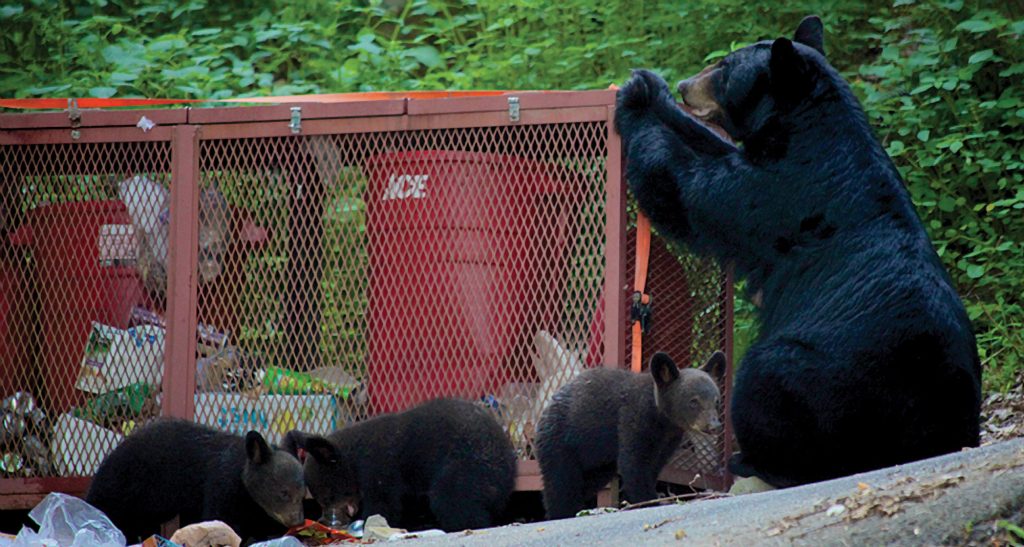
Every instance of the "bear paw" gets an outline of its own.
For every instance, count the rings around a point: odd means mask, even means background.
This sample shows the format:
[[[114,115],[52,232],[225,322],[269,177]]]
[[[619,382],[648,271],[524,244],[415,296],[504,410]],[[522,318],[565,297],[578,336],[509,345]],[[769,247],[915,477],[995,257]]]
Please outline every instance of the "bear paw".
[[[632,78],[617,92],[617,108],[616,125],[621,135],[628,139],[639,126],[651,123],[657,123],[655,109],[665,103],[675,108],[675,102],[670,88],[666,81],[658,75],[648,70],[638,69],[633,71]],[[645,120],[647,116],[655,119]]]

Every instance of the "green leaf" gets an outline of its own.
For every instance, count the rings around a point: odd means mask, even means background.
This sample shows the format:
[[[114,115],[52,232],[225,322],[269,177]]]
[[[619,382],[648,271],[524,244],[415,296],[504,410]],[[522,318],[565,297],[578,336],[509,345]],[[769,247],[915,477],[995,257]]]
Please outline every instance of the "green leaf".
[[[705,56],[702,60],[703,63],[708,63],[713,60],[723,58],[731,52],[727,50],[715,50]]]
[[[966,272],[969,278],[974,279],[978,279],[982,277],[985,273],[986,269],[984,265],[971,264],[967,266]]]
[[[919,131],[916,136],[919,140],[923,142],[927,142],[928,141],[930,136],[930,131],[927,129],[926,129]]]
[[[89,89],[88,92],[90,97],[103,98],[107,98],[111,97],[115,95],[118,89],[111,87],[100,87],[94,87]]]
[[[987,21],[979,20],[972,20],[974,19],[960,22],[955,28],[959,30],[965,30],[974,33],[980,33],[989,31],[995,28],[993,24]]]
[[[1024,63],[1016,63],[1005,69],[1000,72],[999,75],[1001,77],[1007,77],[1016,75],[1020,74],[1024,74]]]
[[[411,48],[405,52],[406,55],[415,59],[428,68],[434,68],[439,66],[444,63],[438,50],[432,46],[421,46],[419,47]]]
[[[939,200],[938,205],[939,209],[945,212],[951,212],[955,210],[956,204],[955,199],[948,196],[944,196]]]
[[[905,150],[905,146],[903,142],[899,140],[894,140],[889,143],[889,145],[886,152],[891,156],[894,157],[901,155]]]
[[[990,59],[994,56],[994,49],[987,49],[975,53],[971,55],[968,61],[969,64],[976,64],[981,63]]]
[[[19,14],[23,13],[24,7],[20,5],[7,5],[3,6],[0,6],[0,19],[7,19]]]

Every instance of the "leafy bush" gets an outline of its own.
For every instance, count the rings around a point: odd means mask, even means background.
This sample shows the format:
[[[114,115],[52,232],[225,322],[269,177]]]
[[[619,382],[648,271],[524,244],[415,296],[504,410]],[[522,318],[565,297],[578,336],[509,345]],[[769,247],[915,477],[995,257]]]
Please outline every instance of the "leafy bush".
[[[1020,45],[1024,20],[1015,4],[961,0],[808,0],[798,3],[758,3],[745,0],[715,0],[631,2],[511,0],[323,0],[248,3],[156,0],[23,1],[0,6],[0,96],[156,96],[219,98],[252,95],[415,89],[558,89],[603,88],[623,81],[632,67],[653,67],[671,80],[686,76],[743,43],[790,33],[803,14],[821,13],[828,27],[826,45],[831,62],[850,79],[880,137],[904,177],[920,213],[965,302],[977,329],[989,388],[1005,389],[1024,362],[1024,315],[1021,273],[1024,269],[1024,191],[1022,182],[1024,103],[1024,49]],[[740,339],[750,340],[755,330],[749,304],[738,306]]]

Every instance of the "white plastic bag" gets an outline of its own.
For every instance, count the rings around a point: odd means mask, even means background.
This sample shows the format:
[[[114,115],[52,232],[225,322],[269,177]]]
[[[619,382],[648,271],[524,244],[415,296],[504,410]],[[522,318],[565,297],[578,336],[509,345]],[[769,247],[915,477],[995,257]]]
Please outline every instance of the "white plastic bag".
[[[126,543],[125,537],[102,512],[80,499],[66,494],[55,492],[50,494],[31,510],[29,515],[39,526],[39,532],[34,531],[27,527],[23,527],[15,539],[13,547],[124,547]]]

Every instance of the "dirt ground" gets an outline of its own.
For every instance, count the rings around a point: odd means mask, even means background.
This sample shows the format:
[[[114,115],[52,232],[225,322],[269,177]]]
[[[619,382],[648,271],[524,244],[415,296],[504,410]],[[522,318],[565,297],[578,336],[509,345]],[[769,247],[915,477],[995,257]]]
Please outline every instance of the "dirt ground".
[[[1024,436],[1024,371],[1018,375],[1014,388],[1005,394],[995,393],[987,395],[983,401],[982,412],[981,446],[985,446],[997,442]]]

